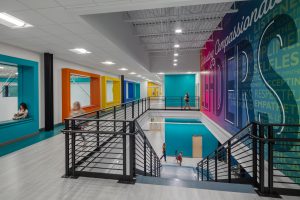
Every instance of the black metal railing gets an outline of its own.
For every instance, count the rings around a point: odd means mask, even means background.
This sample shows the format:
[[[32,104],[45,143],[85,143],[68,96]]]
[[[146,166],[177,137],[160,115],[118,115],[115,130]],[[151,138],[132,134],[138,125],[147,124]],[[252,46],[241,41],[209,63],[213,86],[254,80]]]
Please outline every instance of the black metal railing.
[[[299,125],[266,124],[256,123],[250,123],[226,142],[209,155],[199,162],[197,166],[198,172],[198,179],[202,180],[235,183],[250,183],[257,187],[257,192],[264,195],[285,194],[300,194],[300,138]]]
[[[200,97],[196,96],[190,96],[188,101],[185,100],[184,96],[161,96],[157,97],[149,97],[150,105],[150,109],[155,110],[192,110],[190,111],[200,110]]]
[[[136,169],[136,173],[141,175],[148,176],[160,176],[160,167],[161,165],[160,160],[158,156],[150,143],[147,138],[142,129],[138,123],[136,123],[135,145],[135,158],[136,164],[135,162]]]
[[[154,150],[137,121],[139,117],[149,110],[150,106],[150,98],[146,98],[119,105],[93,112],[87,113],[74,117],[65,119],[65,128],[62,132],[65,134],[65,177],[76,177],[81,176],[117,179],[124,182],[131,182],[136,174],[140,174],[154,176],[159,176],[160,170],[160,161]],[[141,152],[141,147],[143,148]]]

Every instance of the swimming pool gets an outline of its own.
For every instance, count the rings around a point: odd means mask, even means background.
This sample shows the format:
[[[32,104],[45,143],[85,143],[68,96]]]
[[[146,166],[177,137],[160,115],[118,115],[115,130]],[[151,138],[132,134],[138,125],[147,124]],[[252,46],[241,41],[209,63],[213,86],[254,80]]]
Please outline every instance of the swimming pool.
[[[214,136],[201,122],[200,120],[196,119],[185,119],[165,118],[165,132],[166,152],[168,156],[174,156],[176,150],[179,152],[183,152],[183,157],[192,157],[193,153],[193,145],[192,136],[202,136],[202,158],[208,155],[217,148],[218,144],[218,140]]]

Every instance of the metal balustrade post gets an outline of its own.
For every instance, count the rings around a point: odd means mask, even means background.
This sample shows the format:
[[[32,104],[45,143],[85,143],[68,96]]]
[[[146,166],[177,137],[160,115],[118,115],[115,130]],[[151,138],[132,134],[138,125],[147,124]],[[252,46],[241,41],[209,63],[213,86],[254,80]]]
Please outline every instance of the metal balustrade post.
[[[265,126],[261,125],[259,127],[259,191],[262,195],[264,192],[264,187],[265,189],[264,182],[264,127]]]
[[[209,181],[209,157],[207,157],[207,181]]]
[[[202,182],[204,178],[204,174],[203,163],[203,159],[201,162],[201,180]]]
[[[134,108],[135,104],[133,100],[132,105],[132,119],[134,119]]]
[[[135,121],[131,121],[130,124],[130,145],[129,143],[130,151],[130,181],[133,181],[133,177],[137,176],[136,175],[136,168],[135,163],[136,165],[135,158]]]
[[[126,144],[126,123],[124,120],[123,125],[123,136],[122,134],[123,142],[123,178],[124,180],[127,174],[127,158],[126,153],[127,155]]]
[[[164,110],[166,110],[167,106],[167,97],[165,96],[164,106]]]
[[[116,119],[116,106],[114,106],[113,109],[113,119],[115,120]],[[113,122],[113,126],[114,128],[113,129],[115,133],[116,131],[116,121],[115,121]]]
[[[198,182],[200,178],[200,166],[198,162],[197,164],[197,178]]]
[[[156,164],[157,160],[156,162],[156,156],[154,154],[154,175],[156,178]]]
[[[273,143],[275,143],[271,140],[273,140],[273,126],[269,125],[268,128],[268,190],[269,194],[273,194]]]
[[[228,182],[231,183],[231,165],[232,167],[231,158],[231,142],[229,139],[228,144],[227,149],[228,147],[227,151],[228,163]]]
[[[152,154],[152,150],[150,147],[150,176],[152,176],[153,170],[153,165],[152,167],[153,163]]]
[[[97,135],[97,143],[96,141],[97,148],[98,148],[100,144],[99,145],[100,141],[100,132],[99,134],[100,126],[100,121],[97,120],[96,125],[97,123],[97,132],[98,130]],[[96,114],[96,118],[99,119],[100,117],[100,111],[97,111]]]
[[[252,136],[253,134],[252,143],[252,161],[253,181],[253,185],[256,186],[257,186],[257,138],[256,140],[257,134],[257,124],[255,123],[253,123],[252,128]]]
[[[146,157],[147,153],[146,138],[146,136],[143,136],[144,142],[144,176],[147,176],[147,155]]]
[[[140,115],[140,100],[137,100],[138,104],[138,118]]]
[[[218,179],[218,175],[217,172],[218,174],[217,166],[218,162],[217,164],[218,160],[218,152],[216,149],[215,154],[215,180],[217,183]]]
[[[65,173],[64,177],[68,177],[70,176],[69,165],[69,132],[65,132]],[[69,130],[69,120],[65,120],[65,130]]]
[[[142,113],[144,113],[144,99],[142,99],[142,106],[141,104],[142,109]]]
[[[71,170],[72,178],[75,178],[75,161],[76,163],[75,156],[76,155],[75,152],[76,139],[75,136],[76,138],[76,133],[73,131],[76,129],[75,126],[75,120],[72,120],[71,123],[71,131],[72,129],[71,136],[71,159],[72,165]]]

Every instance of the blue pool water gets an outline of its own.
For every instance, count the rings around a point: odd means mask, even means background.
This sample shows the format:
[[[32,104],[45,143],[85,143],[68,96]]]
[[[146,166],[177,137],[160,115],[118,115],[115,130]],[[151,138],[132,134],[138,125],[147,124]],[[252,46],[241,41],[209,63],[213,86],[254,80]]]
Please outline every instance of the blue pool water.
[[[183,152],[183,157],[192,157],[192,136],[202,136],[202,143],[203,147],[202,152],[202,158],[208,155],[218,147],[218,141],[208,129],[197,119],[183,119],[165,118],[165,140],[167,148],[166,147],[166,152],[168,156],[174,156],[177,149],[179,152]]]

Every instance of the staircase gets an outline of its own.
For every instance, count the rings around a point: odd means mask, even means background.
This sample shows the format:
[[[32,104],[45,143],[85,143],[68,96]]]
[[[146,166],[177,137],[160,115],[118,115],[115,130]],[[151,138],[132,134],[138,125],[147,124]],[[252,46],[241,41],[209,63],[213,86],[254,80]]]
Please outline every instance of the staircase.
[[[253,122],[248,125],[223,144],[197,164],[198,179],[202,181],[207,181],[233,183],[251,184],[256,187],[259,194],[267,196],[279,196],[279,194],[300,195],[300,148],[299,129],[300,125],[264,124]]]

